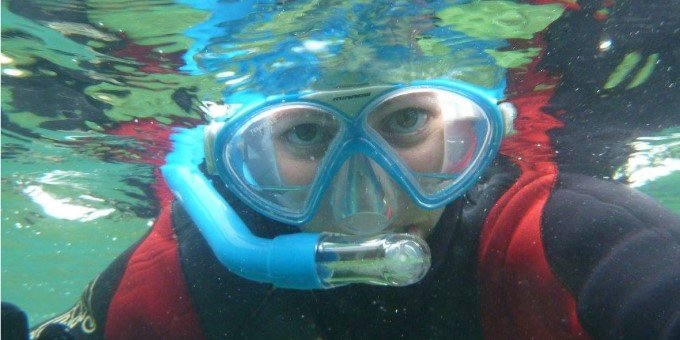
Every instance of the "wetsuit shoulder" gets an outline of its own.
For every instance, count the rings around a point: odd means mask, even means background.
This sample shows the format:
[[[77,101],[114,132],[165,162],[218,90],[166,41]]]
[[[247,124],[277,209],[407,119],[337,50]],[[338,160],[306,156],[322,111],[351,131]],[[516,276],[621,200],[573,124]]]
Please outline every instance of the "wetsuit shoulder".
[[[103,339],[105,322],[109,306],[126,268],[126,265],[135,249],[137,248],[144,238],[142,238],[114,260],[104,271],[88,284],[78,300],[73,307],[64,313],[46,321],[33,328],[30,335],[31,339]]]
[[[552,269],[577,299],[578,314],[582,324],[590,334],[597,338],[680,338],[680,217],[670,212],[649,197],[620,183],[595,179],[587,176],[568,174],[560,174],[554,190],[545,206],[542,218],[542,230],[546,254]]]

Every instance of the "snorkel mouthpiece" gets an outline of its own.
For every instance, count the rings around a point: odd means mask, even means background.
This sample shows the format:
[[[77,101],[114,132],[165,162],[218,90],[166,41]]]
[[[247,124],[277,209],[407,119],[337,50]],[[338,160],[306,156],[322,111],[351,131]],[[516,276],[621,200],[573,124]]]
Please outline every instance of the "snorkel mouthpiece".
[[[406,286],[420,281],[426,274],[430,267],[430,251],[426,242],[417,236],[409,234],[383,234],[371,238],[334,234],[324,234],[321,238],[317,250],[317,268],[326,285],[333,287],[353,283],[361,283],[390,286]]]
[[[320,233],[301,233],[282,235],[272,239],[266,239],[255,236],[232,208],[217,191],[199,168],[204,159],[203,150],[204,125],[193,129],[181,130],[172,136],[174,149],[166,158],[166,164],[161,169],[166,182],[194,222],[221,264],[233,273],[250,280],[272,284],[281,288],[304,289],[325,289],[353,283],[399,286],[415,283],[424,277],[430,267],[430,253],[426,243],[418,236],[407,234],[387,234],[368,237]]]

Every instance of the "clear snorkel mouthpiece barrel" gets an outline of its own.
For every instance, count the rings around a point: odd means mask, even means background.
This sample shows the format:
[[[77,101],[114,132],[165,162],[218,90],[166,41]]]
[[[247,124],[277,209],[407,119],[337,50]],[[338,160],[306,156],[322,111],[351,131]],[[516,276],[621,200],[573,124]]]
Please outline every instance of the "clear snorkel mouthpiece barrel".
[[[425,241],[417,235],[404,234],[383,234],[372,237],[335,234],[322,234],[317,245],[316,260],[318,275],[325,285],[332,287],[355,283],[391,286],[406,286],[420,281],[426,274],[430,267],[430,250]]]

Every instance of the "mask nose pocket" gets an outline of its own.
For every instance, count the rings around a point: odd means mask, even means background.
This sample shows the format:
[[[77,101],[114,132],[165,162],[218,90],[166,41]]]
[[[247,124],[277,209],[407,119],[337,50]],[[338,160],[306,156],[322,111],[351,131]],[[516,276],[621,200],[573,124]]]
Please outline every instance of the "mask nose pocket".
[[[356,235],[369,235],[378,233],[388,227],[394,215],[397,204],[397,188],[389,176],[375,162],[365,155],[358,154],[351,157],[344,163],[336,175],[329,193],[331,197],[331,203],[333,216],[340,228],[349,233]]]

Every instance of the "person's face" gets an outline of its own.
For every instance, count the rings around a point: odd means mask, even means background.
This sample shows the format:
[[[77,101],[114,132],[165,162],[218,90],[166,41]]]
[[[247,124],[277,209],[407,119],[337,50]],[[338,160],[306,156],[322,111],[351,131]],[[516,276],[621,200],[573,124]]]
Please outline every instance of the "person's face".
[[[442,110],[442,105],[445,101],[437,93],[427,92],[420,93],[416,92],[397,96],[375,107],[367,117],[367,124],[375,132],[380,135],[407,167],[415,173],[437,173],[442,172],[445,148],[444,144],[445,136],[443,119],[446,110]],[[319,171],[319,167],[331,144],[339,132],[339,124],[330,114],[304,108],[296,112],[281,112],[278,117],[273,139],[278,170],[284,184],[293,186],[311,184]],[[440,218],[444,208],[432,210],[425,210],[416,205],[404,191],[399,188],[396,201],[399,206],[386,231],[416,233],[424,236],[428,234]],[[338,231],[335,225],[330,200],[326,195],[313,219],[303,227],[304,230],[317,232],[322,231],[333,232]],[[446,138],[464,138],[470,125],[463,122],[452,127],[448,126]],[[396,186],[387,173],[372,162],[374,175],[385,185]]]

